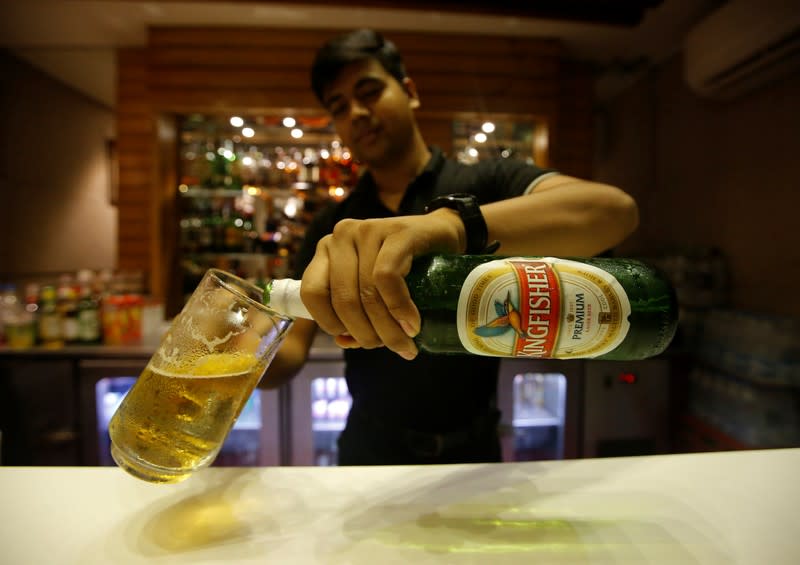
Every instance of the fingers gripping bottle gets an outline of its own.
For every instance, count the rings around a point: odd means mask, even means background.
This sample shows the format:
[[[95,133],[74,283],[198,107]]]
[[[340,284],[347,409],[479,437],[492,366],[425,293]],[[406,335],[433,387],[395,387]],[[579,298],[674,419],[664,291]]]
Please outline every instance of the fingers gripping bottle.
[[[587,358],[622,360],[644,359],[662,353],[672,340],[678,324],[678,307],[674,290],[663,274],[645,263],[633,259],[600,258],[508,257],[468,255],[430,255],[416,259],[406,280],[412,298],[422,317],[421,331],[414,339],[420,349],[436,354],[465,353],[489,356],[568,359]],[[300,280],[283,279],[272,281],[267,287],[264,300],[274,309],[294,317],[311,318],[300,298]]]

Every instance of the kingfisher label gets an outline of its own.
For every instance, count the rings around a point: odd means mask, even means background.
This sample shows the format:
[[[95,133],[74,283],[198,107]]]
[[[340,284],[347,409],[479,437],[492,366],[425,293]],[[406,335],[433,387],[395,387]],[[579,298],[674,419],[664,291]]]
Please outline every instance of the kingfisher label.
[[[458,331],[463,347],[473,353],[483,355],[541,358],[584,358],[598,356],[611,351],[623,341],[629,329],[630,304],[623,288],[613,276],[602,269],[575,261],[547,257],[538,259],[511,258],[492,261],[476,267],[467,277],[461,291],[458,308]]]

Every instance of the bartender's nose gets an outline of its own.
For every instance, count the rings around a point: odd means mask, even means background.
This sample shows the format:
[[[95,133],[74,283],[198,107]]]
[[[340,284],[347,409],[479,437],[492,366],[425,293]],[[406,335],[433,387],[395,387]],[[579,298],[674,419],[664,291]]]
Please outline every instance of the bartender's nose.
[[[365,117],[369,115],[370,111],[368,107],[357,100],[353,99],[350,104],[350,115],[351,121],[355,121],[359,118]]]

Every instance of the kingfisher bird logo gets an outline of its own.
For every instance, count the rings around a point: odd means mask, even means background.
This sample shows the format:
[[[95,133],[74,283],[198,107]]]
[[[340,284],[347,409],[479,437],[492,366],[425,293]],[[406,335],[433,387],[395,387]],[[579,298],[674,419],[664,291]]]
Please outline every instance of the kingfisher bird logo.
[[[521,327],[521,317],[517,307],[512,303],[510,291],[503,302],[496,300],[494,304],[497,317],[493,319],[481,326],[474,328],[473,332],[478,336],[486,338],[499,336],[511,331],[521,337],[525,337]]]

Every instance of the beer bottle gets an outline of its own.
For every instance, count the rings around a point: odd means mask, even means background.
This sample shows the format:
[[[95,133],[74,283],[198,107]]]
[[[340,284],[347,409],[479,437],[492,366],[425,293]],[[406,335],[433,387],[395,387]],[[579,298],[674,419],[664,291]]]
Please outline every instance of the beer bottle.
[[[536,358],[634,360],[648,358],[662,353],[670,343],[677,328],[678,308],[674,289],[661,272],[638,260],[614,258],[507,257],[471,255],[431,255],[415,259],[406,281],[412,298],[422,317],[421,330],[414,340],[421,350],[436,354],[467,353],[492,356]],[[289,279],[272,280],[265,290],[264,301],[276,310],[295,317],[311,318],[300,298],[300,282]]]

